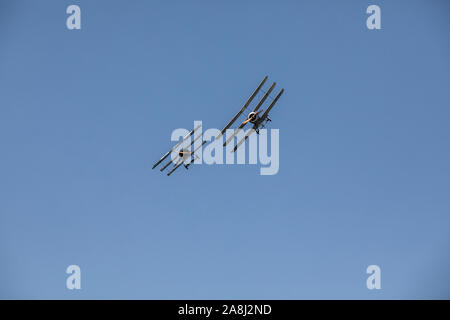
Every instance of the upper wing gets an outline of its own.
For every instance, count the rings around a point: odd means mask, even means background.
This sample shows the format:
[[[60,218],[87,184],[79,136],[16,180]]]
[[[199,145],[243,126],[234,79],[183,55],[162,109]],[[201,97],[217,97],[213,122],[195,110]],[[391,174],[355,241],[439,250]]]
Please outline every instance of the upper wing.
[[[216,139],[223,135],[226,130],[232,125],[243,112],[248,106],[257,94],[268,78],[268,76],[265,76],[265,77],[244,105],[241,109],[233,118],[223,129],[220,134],[216,137]]]
[[[267,92],[265,94],[261,100],[258,104],[253,110],[253,112],[257,112],[261,106],[265,101],[275,87],[276,86],[276,82],[274,82]]]

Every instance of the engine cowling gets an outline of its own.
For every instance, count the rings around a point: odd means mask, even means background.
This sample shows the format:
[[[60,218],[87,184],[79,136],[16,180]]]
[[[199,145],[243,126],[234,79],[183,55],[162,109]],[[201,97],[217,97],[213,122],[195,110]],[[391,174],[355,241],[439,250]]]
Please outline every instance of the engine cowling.
[[[255,121],[257,118],[257,112],[250,112],[248,115],[247,119],[251,120],[249,121],[251,122]]]

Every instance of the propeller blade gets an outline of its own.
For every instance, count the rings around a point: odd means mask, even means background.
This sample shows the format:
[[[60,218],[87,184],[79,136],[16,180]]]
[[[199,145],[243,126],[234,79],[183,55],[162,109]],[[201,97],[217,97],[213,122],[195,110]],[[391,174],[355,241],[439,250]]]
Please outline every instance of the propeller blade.
[[[248,118],[248,119],[244,121],[241,125],[245,125],[247,123],[251,120],[252,120],[252,118]]]
[[[244,121],[241,125],[244,125],[250,121],[256,118],[257,115],[263,111],[264,110],[260,110],[256,112],[255,112],[252,117],[249,118]]]

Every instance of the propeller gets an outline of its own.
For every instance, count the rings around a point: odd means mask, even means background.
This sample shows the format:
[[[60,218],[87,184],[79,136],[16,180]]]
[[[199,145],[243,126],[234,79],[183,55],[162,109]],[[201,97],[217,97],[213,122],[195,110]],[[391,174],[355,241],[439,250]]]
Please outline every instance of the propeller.
[[[242,125],[244,125],[253,119],[251,118],[249,118],[243,122]]]
[[[241,125],[244,125],[255,118],[261,111],[262,111],[264,110],[260,110],[257,112],[252,114],[252,116],[245,120]]]

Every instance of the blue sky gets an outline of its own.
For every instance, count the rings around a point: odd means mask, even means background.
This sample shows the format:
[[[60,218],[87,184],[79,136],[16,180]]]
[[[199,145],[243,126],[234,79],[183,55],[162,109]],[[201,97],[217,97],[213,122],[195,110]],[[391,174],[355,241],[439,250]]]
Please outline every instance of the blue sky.
[[[72,1],[24,1],[0,0],[0,298],[56,299],[242,299],[373,299],[450,298],[450,164],[449,136],[450,76],[449,4],[445,1]],[[192,128],[194,120],[202,120],[205,128],[223,128],[266,74],[286,91],[271,114],[271,127],[280,129],[280,170],[276,176],[260,176],[258,165],[225,166],[192,166],[189,172],[181,168],[169,177],[150,167],[171,146],[170,135],[174,128]],[[367,290],[365,268],[372,264],[381,266],[382,290]],[[81,6],[82,30],[66,29],[66,8],[73,3]],[[367,30],[365,9],[372,4],[380,5],[382,30]],[[81,266],[82,290],[66,290],[67,265]]]

